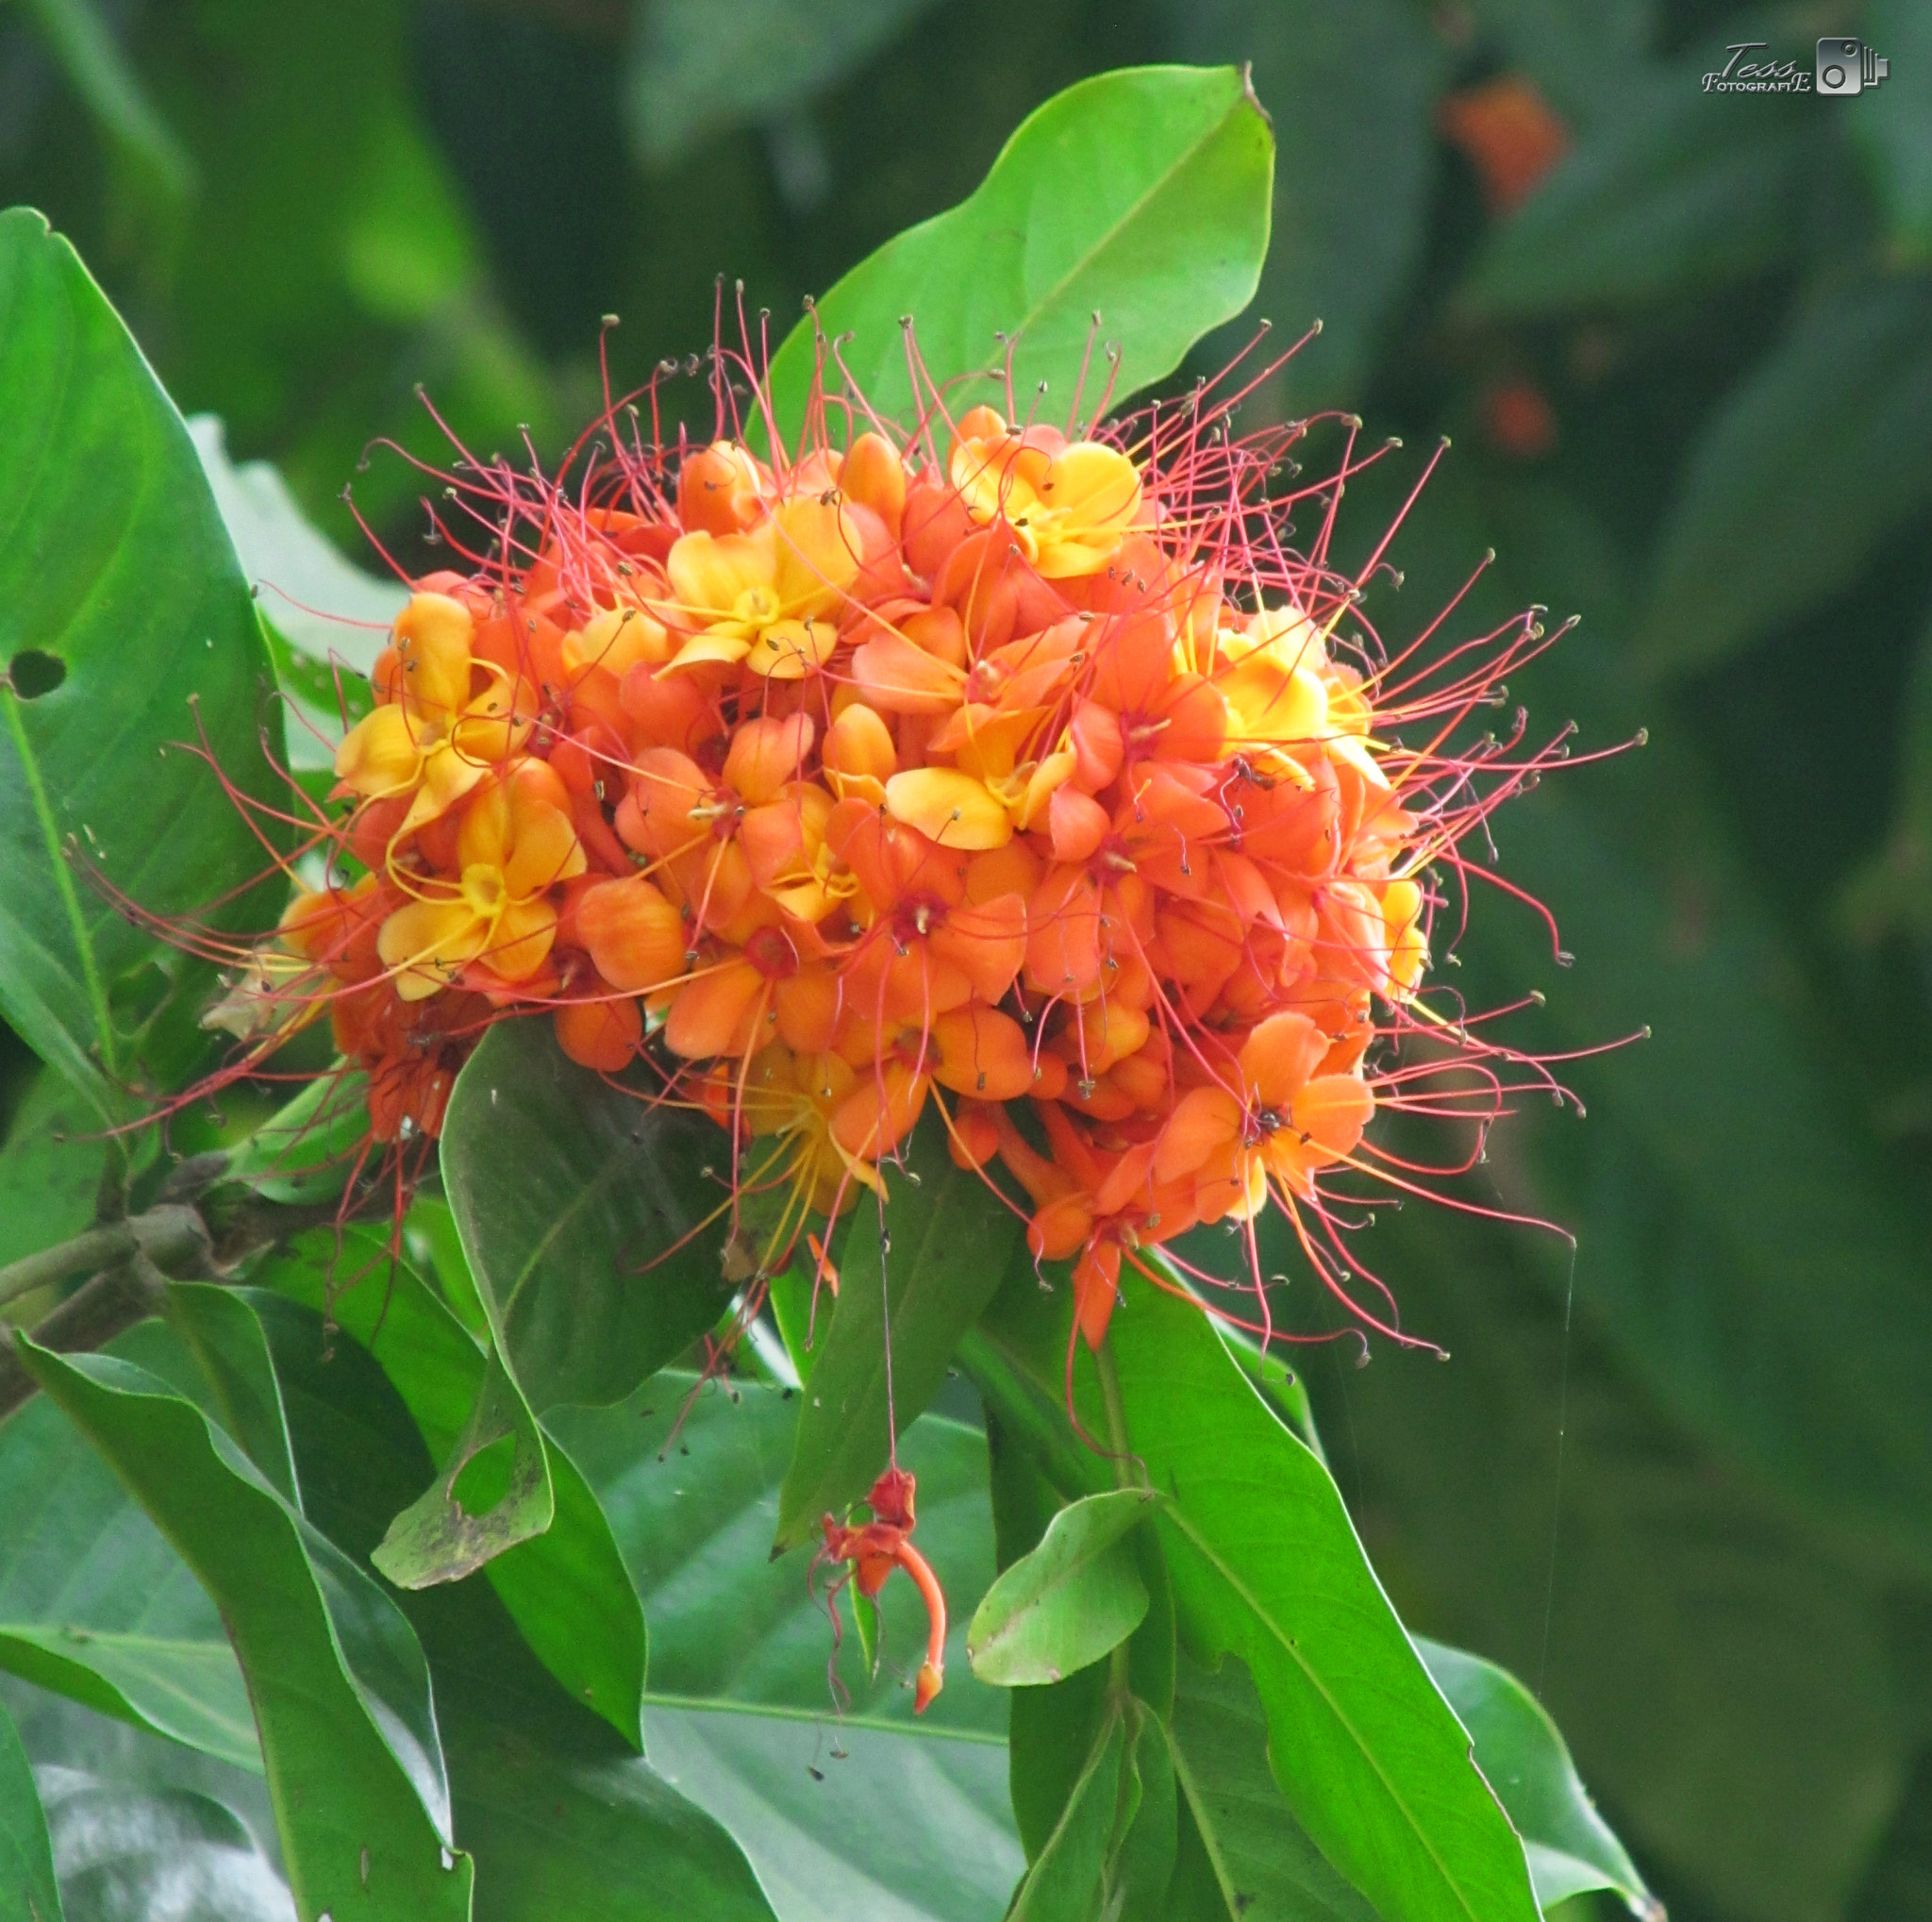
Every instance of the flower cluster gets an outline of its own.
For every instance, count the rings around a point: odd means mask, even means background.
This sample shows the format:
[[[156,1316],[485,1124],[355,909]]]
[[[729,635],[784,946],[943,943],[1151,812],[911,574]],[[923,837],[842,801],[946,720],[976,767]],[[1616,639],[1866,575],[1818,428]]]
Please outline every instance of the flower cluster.
[[[422,578],[373,674],[375,706],[340,743],[324,884],[300,890],[282,921],[269,994],[325,992],[341,1052],[368,1071],[376,1137],[437,1133],[456,1068],[490,1021],[543,1011],[572,1060],[609,1075],[647,1061],[662,1099],[703,1108],[733,1135],[736,1203],[756,1226],[755,1273],[774,1271],[808,1228],[848,1210],[931,1111],[954,1156],[1023,1213],[1036,1258],[1072,1263],[1080,1331],[1101,1341],[1125,1264],[1195,1227],[1283,1208],[1316,1270],[1342,1294],[1355,1266],[1325,1198],[1342,1170],[1411,1185],[1408,1168],[1362,1141],[1378,1105],[1487,1114],[1499,1099],[1498,1050],[1422,995],[1432,929],[1462,837],[1555,752],[1459,732],[1544,634],[1532,616],[1437,656],[1386,655],[1359,605],[1383,548],[1351,577],[1325,557],[1340,479],[1359,469],[1352,421],[1340,476],[1298,493],[1281,482],[1299,426],[1238,441],[1200,397],[1081,436],[934,399],[909,438],[852,411],[842,437],[821,393],[797,456],[759,459],[741,434],[668,448],[611,413],[576,485],[465,463],[462,495],[489,530],[472,569]],[[1312,501],[1323,521],[1312,559],[1289,546],[1289,514]],[[1440,1045],[1405,1065],[1391,1040],[1424,1028]]]

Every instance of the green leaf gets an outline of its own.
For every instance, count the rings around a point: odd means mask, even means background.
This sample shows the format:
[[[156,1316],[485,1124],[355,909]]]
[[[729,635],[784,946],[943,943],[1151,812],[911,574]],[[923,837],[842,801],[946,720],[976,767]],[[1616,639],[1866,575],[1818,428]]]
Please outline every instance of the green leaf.
[[[729,1137],[700,1115],[650,1103],[642,1080],[618,1088],[570,1062],[557,1047],[547,1020],[501,1023],[487,1034],[457,1079],[441,1136],[441,1174],[474,1279],[500,1333],[504,1361],[539,1415],[558,1404],[616,1402],[715,1325],[729,1302],[718,1262],[724,1229],[703,1226],[725,1199]]]
[[[555,1518],[544,1532],[494,1556],[484,1571],[527,1643],[574,1699],[587,1702],[635,1747],[641,1746],[640,1706],[644,1679],[645,1630],[641,1610],[595,1496],[565,1449],[539,1429],[555,1504]],[[475,1342],[407,1260],[393,1259],[381,1238],[366,1229],[351,1229],[338,1242],[331,1232],[312,1234],[263,1265],[256,1279],[293,1302],[331,1315],[336,1325],[370,1352],[396,1390],[433,1457],[450,1460],[483,1392],[491,1363]],[[283,1330],[280,1364],[283,1377],[310,1393],[311,1371],[297,1366],[293,1340]]]
[[[183,1388],[240,1445],[254,1465],[291,1507],[299,1504],[284,1412],[272,1361],[258,1320],[249,1305],[229,1287],[210,1283],[176,1282],[169,1284],[167,1298],[170,1326],[191,1351],[208,1391],[208,1398]]]
[[[646,10],[626,82],[630,119],[639,157],[648,165],[663,167],[716,131],[781,114],[854,69],[931,4],[931,0],[751,0],[725,12],[702,0],[658,0]]]
[[[809,1385],[803,1393],[795,1452],[781,1496],[775,1546],[790,1549],[806,1540],[821,1516],[861,1498],[889,1461],[892,1443],[941,1388],[956,1345],[994,1295],[1021,1232],[1020,1220],[990,1193],[981,1175],[954,1165],[940,1128],[929,1119],[908,1143],[903,1166],[882,1165],[884,1216],[870,1196],[862,1195],[839,1245],[840,1289],[836,1306],[816,1349]]]
[[[307,1084],[228,1154],[224,1178],[247,1184],[268,1200],[291,1204],[311,1204],[339,1195],[358,1165],[370,1138],[366,1078],[358,1072],[324,1074]]]
[[[86,1102],[56,1073],[44,1067],[36,1072],[11,1120],[0,1154],[0,1190],[8,1198],[0,1222],[0,1266],[54,1245],[85,1230],[94,1220],[96,1197],[108,1158],[108,1144],[85,1138],[99,1125]]]
[[[1329,1476],[1248,1382],[1202,1310],[1152,1286],[1130,1290],[1112,1326],[1129,1444],[1153,1486],[1170,1498],[1155,1513],[1188,1646],[1210,1657],[1237,1653],[1253,1672],[1270,1718],[1272,1764],[1291,1810],[1327,1857],[1381,1910],[1419,1918],[1536,1916],[1523,1849],[1491,1791],[1470,1763],[1467,1739],[1429,1678],[1374,1579]],[[1066,1351],[1065,1299],[1014,1287],[997,1304],[988,1330],[995,1342],[1054,1377]],[[1083,1350],[1075,1357],[1076,1381],[1093,1380]]]
[[[1847,933],[1859,944],[1872,945],[1895,929],[1932,946],[1932,616],[1928,616],[1918,633],[1914,662],[1901,707],[1901,742],[1894,818],[1883,846],[1850,876],[1839,894],[1838,918]]]
[[[253,610],[186,429],[119,320],[72,250],[36,213],[15,209],[0,222],[0,518],[10,530],[0,570],[0,647],[8,677],[0,687],[0,861],[10,878],[0,911],[0,1010],[21,1035],[110,1122],[130,1111],[125,1083],[139,1072],[139,1045],[111,1010],[125,977],[169,951],[115,908],[110,889],[151,915],[199,915],[225,928],[273,919],[274,891],[236,890],[269,862],[236,797],[271,801],[278,793],[263,746],[280,754],[279,717],[262,701],[269,672]],[[176,744],[200,736],[224,777]]]
[[[1195,0],[1178,8],[1182,52],[1196,59],[1252,60],[1252,87],[1270,115],[1276,146],[1273,226],[1256,304],[1278,327],[1274,344],[1285,348],[1319,317],[1323,335],[1282,371],[1280,411],[1346,404],[1366,385],[1390,313],[1420,263],[1437,158],[1428,108],[1443,75],[1443,48],[1424,16],[1403,0],[1370,0],[1341,10],[1310,0]],[[1226,335],[1228,354],[1238,345],[1239,322]]]
[[[203,471],[261,611],[275,631],[304,659],[325,668],[339,665],[364,681],[409,594],[405,583],[377,577],[352,563],[306,518],[279,472],[267,461],[234,462],[226,452],[225,426],[217,415],[196,414],[186,423]]]
[[[179,200],[190,192],[196,179],[192,161],[152,103],[94,0],[27,0],[27,8],[72,86],[103,131],[168,201]]]
[[[1637,650],[1645,667],[1673,676],[1707,667],[1781,623],[1792,621],[1854,582],[1877,545],[1932,498],[1932,471],[1921,456],[1932,429],[1932,290],[1917,278],[1865,284],[1818,299],[1726,397],[1700,434],[1661,541]],[[1788,463],[1792,447],[1806,450],[1803,478],[1794,479]]]
[[[1183,1657],[1168,1734],[1185,1811],[1172,1897],[1172,1922],[1376,1922],[1376,1912],[1330,1865],[1289,1811],[1269,1770],[1269,1725],[1258,1694],[1242,1663],[1231,1656],[1211,1671]]]
[[[27,1758],[7,1707],[0,1703],[0,1922],[62,1922],[62,1906],[56,1882],[47,1826]]]
[[[39,1396],[0,1425],[0,1510],[8,1524],[0,1533],[0,1667],[108,1714],[167,1736],[259,1774],[262,1764],[245,1685],[214,1605],[175,1551],[56,1407]]]
[[[921,358],[935,382],[1003,365],[999,333],[1012,340],[1015,409],[1032,413],[1038,383],[1049,383],[1041,417],[1060,419],[1075,409],[1080,369],[1091,344],[1093,364],[1077,404],[1091,411],[1108,375],[1102,345],[1119,349],[1116,402],[1166,376],[1198,337],[1249,304],[1267,248],[1274,152],[1270,125],[1237,68],[1149,67],[1099,75],[1064,91],[1036,110],[1010,138],[983,184],[962,204],[897,236],[843,276],[784,342],[770,369],[774,409],[781,433],[796,433],[814,371],[817,326],[828,338],[856,335],[841,351],[843,365],[874,410],[910,421],[915,412],[900,321],[912,316]],[[981,381],[958,404],[1005,396]]]
[[[1124,1489],[1084,1497],[1057,1513],[1038,1546],[1007,1568],[981,1602],[969,1626],[967,1650],[974,1672],[982,1680],[1008,1687],[1056,1682],[1105,1655],[1133,1632],[1148,1613],[1149,1596],[1128,1538],[1157,1498],[1150,1491]]]
[[[1015,1897],[1010,1922],[1098,1922],[1102,1913],[1104,1870],[1118,1818],[1122,1770],[1128,1741],[1128,1723],[1119,1707],[1108,1714],[1056,1827]]]
[[[823,1597],[813,1600],[798,1562],[767,1559],[779,1479],[791,1451],[799,1397],[772,1388],[663,1375],[620,1409],[558,1411],[558,1429],[598,1490],[653,1623],[646,1736],[653,1763],[733,1830],[786,1922],[889,1914],[908,1922],[964,1922],[999,1914],[1024,1865],[1006,1793],[1005,1695],[975,1680],[965,1660],[963,1620],[957,1612],[947,1645],[946,1686],[924,1717],[913,1716],[910,1683],[925,1642],[924,1613],[908,1580],[894,1576],[880,1593],[882,1663],[874,1677],[850,1646],[838,1658],[849,1699],[840,1714],[827,1676],[835,1642]],[[931,1415],[905,1431],[900,1461],[918,1478],[918,1542],[956,1604],[979,1596],[993,1578],[982,1437]]]
[[[1614,1890],[1640,1913],[1657,1906],[1626,1852],[1590,1800],[1560,1735],[1545,1711],[1512,1675],[1474,1656],[1417,1637],[1417,1649],[1474,1744],[1476,1761],[1523,1838],[1538,1900],[1543,1907],[1595,1889]]]
[[[147,1372],[108,1355],[61,1359],[20,1337],[22,1358],[47,1396],[84,1431],[156,1518],[221,1608],[249,1686],[298,1906],[310,1914],[366,1898],[364,1891],[412,1914],[466,1916],[469,1909],[471,1864],[449,1852],[447,1795],[422,1653],[405,1620],[372,1580],[300,1520],[218,1428]]]
[[[1492,233],[1456,299],[1457,311],[1469,320],[1500,321],[1541,316],[1586,306],[1637,307],[1667,294],[1706,292],[1762,270],[1788,255],[1802,233],[1805,196],[1818,163],[1819,124],[1814,101],[1803,96],[1721,97],[1703,93],[1700,75],[1726,58],[1720,50],[1660,70],[1623,112],[1600,121],[1529,199]]]

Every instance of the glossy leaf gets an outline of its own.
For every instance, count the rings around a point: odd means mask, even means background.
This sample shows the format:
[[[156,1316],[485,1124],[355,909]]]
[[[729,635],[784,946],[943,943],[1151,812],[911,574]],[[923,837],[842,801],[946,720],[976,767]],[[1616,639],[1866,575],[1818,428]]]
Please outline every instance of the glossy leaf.
[[[529,1646],[574,1698],[587,1703],[636,1746],[641,1745],[640,1710],[645,1665],[645,1628],[641,1607],[595,1497],[565,1449],[539,1429],[556,1507],[549,1529],[487,1562],[484,1572]],[[431,1455],[447,1462],[455,1451],[486,1380],[488,1359],[408,1261],[391,1259],[385,1244],[369,1230],[356,1229],[338,1243],[331,1232],[312,1236],[267,1263],[257,1279],[292,1301],[331,1314],[339,1328],[369,1350],[399,1394]],[[295,1366],[293,1337],[285,1335],[281,1363],[284,1379],[308,1379]]]
[[[0,1922],[63,1922],[46,1823],[29,1763],[10,1716],[0,1703]]]
[[[1202,1310],[1152,1286],[1130,1290],[1111,1327],[1131,1447],[1154,1486],[1168,1497],[1155,1516],[1188,1645],[1212,1657],[1236,1652],[1253,1672],[1270,1718],[1271,1762],[1291,1812],[1326,1856],[1380,1909],[1412,1916],[1536,1916],[1523,1849],[1493,1795],[1470,1763],[1468,1740],[1427,1676],[1368,1565],[1333,1481],[1248,1382]],[[1018,1287],[1004,1294],[989,1328],[992,1340],[1053,1379],[1065,1350],[1064,1300]]]
[[[1698,670],[1809,610],[1854,581],[1878,543],[1932,498],[1932,476],[1921,456],[1932,428],[1932,291],[1916,278],[1906,277],[1856,287],[1821,298],[1731,393],[1703,429],[1662,537],[1638,647],[1646,666],[1672,675]],[[1794,489],[1780,467],[1793,445],[1805,447],[1808,480]]]
[[[1237,68],[1149,67],[1098,75],[1064,91],[1035,111],[1010,138],[983,184],[961,205],[897,236],[843,276],[782,344],[770,374],[780,431],[795,434],[814,371],[816,325],[827,338],[856,335],[841,351],[842,364],[878,414],[912,416],[902,318],[912,316],[924,366],[938,382],[1004,364],[998,333],[1012,339],[1016,410],[1030,414],[1038,383],[1048,383],[1043,418],[1071,414],[1091,343],[1093,362],[1080,406],[1091,411],[1108,378],[1103,345],[1119,348],[1118,401],[1169,374],[1198,337],[1248,306],[1267,250],[1274,157],[1270,125]],[[1006,396],[989,380],[957,405]]]
[[[1268,1719],[1251,1678],[1237,1657],[1225,1657],[1218,1670],[1208,1670],[1183,1656],[1168,1734],[1185,1812],[1171,1900],[1172,1922],[1376,1922],[1376,1912],[1327,1862],[1287,1808],[1268,1765]]]
[[[772,1922],[753,1876],[730,1837],[540,1667],[488,1585],[472,1581],[419,1591],[405,1598],[431,1661],[451,1780],[458,1845],[475,1854],[477,1922],[547,1922],[558,1914],[598,1922],[657,1913],[721,1917],[723,1922]],[[285,1303],[265,1321],[280,1372],[308,1517],[356,1565],[374,1549],[398,1499],[426,1473],[428,1457],[400,1396],[361,1345],[342,1339],[325,1362],[321,1317]]]
[[[1700,75],[1726,57],[1707,52],[1658,73],[1623,111],[1594,125],[1537,192],[1498,228],[1478,257],[1456,302],[1465,317],[1491,321],[1538,316],[1591,306],[1634,307],[1663,295],[1706,290],[1759,271],[1787,255],[1801,230],[1804,194],[1816,169],[1819,128],[1813,102],[1806,97],[1754,97],[1743,104],[1703,93]]]
[[[22,1355],[44,1392],[90,1438],[161,1525],[221,1608],[249,1684],[299,1906],[312,1914],[361,1898],[364,1890],[424,1917],[468,1914],[471,1864],[447,1849],[448,1804],[423,1655],[406,1623],[374,1582],[306,1527],[219,1429],[147,1372],[108,1356],[58,1358],[21,1339]]]
[[[815,1346],[809,1385],[802,1394],[795,1452],[781,1497],[775,1546],[789,1549],[804,1542],[824,1515],[860,1499],[888,1462],[891,1442],[928,1405],[942,1384],[956,1345],[995,1292],[1022,1229],[1017,1217],[992,1200],[980,1175],[955,1167],[940,1128],[928,1121],[908,1144],[904,1167],[883,1166],[884,1212],[869,1195],[861,1197],[837,1244],[841,1289],[827,1327]]]
[[[779,1481],[791,1450],[798,1396],[749,1384],[707,1384],[667,1374],[617,1410],[557,1412],[558,1429],[598,1490],[652,1620],[652,1662],[645,1728],[652,1763],[734,1831],[785,1922],[841,1922],[860,1914],[889,1922],[966,1922],[998,1914],[1024,1864],[1006,1799],[1005,1696],[974,1680],[965,1658],[963,1607],[992,1580],[982,1438],[931,1415],[906,1430],[900,1459],[918,1477],[919,1541],[957,1608],[948,1641],[945,1687],[924,1717],[913,1717],[910,1685],[926,1632],[919,1598],[903,1577],[890,1579],[880,1595],[882,1663],[870,1679],[854,1636],[838,1651],[838,1670],[851,1696],[840,1714],[827,1674],[836,1648],[824,1600],[808,1592],[804,1558],[767,1559]]]
[[[968,1632],[968,1652],[974,1673],[983,1680],[1005,1687],[1056,1682],[1105,1655],[1136,1630],[1147,1613],[1149,1599],[1129,1538],[1157,1498],[1147,1491],[1124,1489],[1085,1497],[1056,1513],[1038,1546],[1005,1570],[974,1612]]]
[[[258,1774],[262,1765],[246,1688],[212,1600],[110,1471],[52,1403],[38,1397],[0,1425],[0,1511],[8,1520],[0,1533],[0,1667],[108,1714],[163,1734]]]
[[[758,0],[725,13],[699,0],[661,0],[646,13],[627,79],[633,137],[640,156],[647,164],[664,165],[720,129],[778,116],[835,81],[922,12],[931,0]]]
[[[1197,0],[1177,9],[1181,49],[1192,59],[1252,62],[1252,85],[1269,117],[1276,146],[1272,230],[1255,305],[1276,327],[1271,345],[1283,349],[1319,318],[1323,334],[1283,370],[1277,381],[1287,399],[1271,401],[1277,412],[1348,404],[1365,385],[1391,312],[1420,263],[1437,157],[1428,109],[1443,75],[1442,46],[1425,19],[1401,0],[1371,0],[1341,10],[1307,0]],[[1244,340],[1244,323],[1237,322],[1221,338],[1229,356]]]
[[[641,1081],[629,1093],[566,1061],[544,1020],[500,1024],[488,1033],[457,1079],[441,1137],[441,1173],[474,1278],[495,1320],[510,1373],[538,1414],[560,1403],[607,1403],[620,1399],[718,1322],[729,1301],[718,1262],[724,1229],[703,1226],[724,1199],[730,1141],[715,1124],[684,1111],[650,1105]]]
[[[24,1038],[109,1121],[127,1111],[124,1084],[139,1070],[139,1023],[153,1019],[155,994],[143,990],[125,1014],[114,1009],[127,976],[168,952],[115,908],[114,890],[152,914],[202,914],[230,928],[274,920],[276,899],[237,886],[267,864],[254,828],[204,760],[175,744],[202,740],[240,794],[266,800],[277,792],[262,745],[280,751],[279,717],[261,699],[269,670],[252,606],[185,427],[123,326],[69,246],[31,211],[0,214],[0,517],[10,530],[0,570],[0,648],[10,677],[0,688],[0,855],[10,879],[0,911],[0,1011]],[[103,752],[102,716],[113,715],[112,752]]]
[[[1556,1725],[1527,1690],[1505,1670],[1468,1653],[1418,1638],[1417,1649],[1475,1746],[1477,1762],[1524,1841],[1538,1900],[1544,1907],[1594,1889],[1614,1890],[1640,1912],[1654,1905],[1648,1890],[1622,1845],[1591,1802]]]

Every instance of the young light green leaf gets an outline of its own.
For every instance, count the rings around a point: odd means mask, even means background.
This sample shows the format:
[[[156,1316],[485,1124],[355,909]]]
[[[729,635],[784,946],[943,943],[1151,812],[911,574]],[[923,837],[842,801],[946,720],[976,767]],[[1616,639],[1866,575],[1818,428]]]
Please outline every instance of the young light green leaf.
[[[0,1704],[0,1922],[62,1922],[62,1910],[45,1818],[29,1763],[6,1705]]]
[[[892,1441],[929,1403],[941,1386],[956,1345],[994,1295],[1021,1230],[1011,1212],[991,1203],[981,1177],[954,1165],[941,1129],[929,1116],[906,1147],[904,1166],[883,1165],[884,1212],[870,1195],[862,1196],[839,1245],[840,1289],[836,1306],[818,1345],[809,1386],[804,1391],[794,1455],[781,1496],[775,1546],[791,1549],[806,1540],[823,1514],[858,1500],[888,1463]]]
[[[1577,1895],[1603,1888],[1622,1896],[1635,1913],[1662,1914],[1625,1850],[1591,1803],[1554,1722],[1525,1688],[1505,1670],[1465,1652],[1416,1637],[1416,1648],[1474,1744],[1476,1761],[1523,1838],[1539,1903],[1545,1908]]]
[[[268,756],[281,754],[280,715],[262,699],[269,670],[252,604],[185,426],[123,326],[69,245],[29,210],[0,218],[0,518],[10,529],[0,569],[9,660],[0,665],[0,861],[9,878],[0,905],[0,1009],[16,1030],[110,1123],[126,1117],[141,1040],[112,1011],[117,983],[145,963],[166,961],[174,982],[205,980],[115,905],[116,891],[152,916],[195,914],[215,931],[273,923],[283,879],[238,892],[238,882],[270,866],[256,834],[277,831],[273,815],[250,819],[231,794],[271,804],[282,795]],[[221,767],[221,781],[199,756],[175,744],[200,742]],[[112,752],[104,751],[99,718],[113,715]]]
[[[146,1371],[101,1354],[64,1360],[19,1337],[23,1360],[50,1399],[77,1425],[156,1518],[220,1607],[249,1684],[297,1905],[308,1914],[374,1897],[424,1918],[468,1916],[471,1875],[468,1858],[450,1853],[447,1796],[423,1656],[408,1625],[377,1586],[288,1507],[222,1430]]]
[[[843,276],[784,342],[770,370],[774,408],[781,434],[796,434],[814,372],[819,338],[855,337],[841,347],[841,361],[874,410],[910,422],[915,409],[902,322],[910,316],[924,370],[936,383],[1004,366],[1008,341],[1017,409],[1031,414],[1041,382],[1047,384],[1042,419],[1094,409],[1109,376],[1106,352],[1117,349],[1116,402],[1169,374],[1196,339],[1249,304],[1267,251],[1274,154],[1270,125],[1238,68],[1154,67],[1109,72],[1082,81],[1044,103],[1012,135],[983,184],[962,204],[897,236]],[[989,379],[959,389],[959,407],[1006,395]]]
[[[1053,1683],[1098,1660],[1132,1633],[1147,1613],[1150,1599],[1128,1538],[1158,1498],[1150,1490],[1124,1489],[1083,1497],[1056,1513],[1038,1546],[1005,1570],[975,1610],[968,1630],[967,1649],[974,1672],[982,1680],[1007,1687]]]

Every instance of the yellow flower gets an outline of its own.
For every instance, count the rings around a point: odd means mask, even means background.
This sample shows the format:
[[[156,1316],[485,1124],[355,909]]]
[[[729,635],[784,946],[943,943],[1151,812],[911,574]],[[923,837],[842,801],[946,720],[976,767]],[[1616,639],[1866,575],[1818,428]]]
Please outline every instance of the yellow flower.
[[[458,832],[458,881],[430,877],[420,883],[429,891],[383,921],[376,942],[381,960],[398,973],[395,987],[404,1001],[425,999],[455,981],[468,964],[480,961],[504,979],[525,979],[544,964],[555,935],[558,914],[543,895],[550,887],[585,872],[587,860],[568,817],[514,779],[493,783],[474,801]]]
[[[336,753],[335,770],[343,790],[371,800],[414,793],[408,812],[394,832],[397,839],[441,815],[478,783],[490,767],[515,753],[530,731],[532,719],[515,713],[509,678],[502,669],[472,660],[472,615],[459,602],[441,594],[417,593],[395,622],[397,670],[388,699],[350,730]],[[490,677],[482,693],[472,694],[473,676],[479,668]]]
[[[1064,578],[1096,574],[1107,566],[1141,510],[1141,477],[1130,458],[1116,449],[1092,442],[1077,442],[1056,453],[1004,433],[992,436],[961,438],[953,450],[949,474],[974,519],[983,525],[1001,519],[1011,528],[1027,559],[1043,578]]]
[[[716,535],[704,531],[686,534],[674,543],[664,566],[674,598],[653,610],[683,641],[669,666],[675,670],[705,662],[742,663],[759,675],[777,679],[800,679],[827,660],[837,643],[836,626],[825,617],[836,608],[859,570],[861,538],[840,505],[816,497],[795,497],[778,504],[761,524],[748,533]]]

